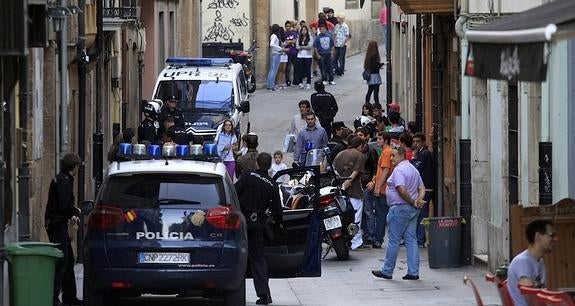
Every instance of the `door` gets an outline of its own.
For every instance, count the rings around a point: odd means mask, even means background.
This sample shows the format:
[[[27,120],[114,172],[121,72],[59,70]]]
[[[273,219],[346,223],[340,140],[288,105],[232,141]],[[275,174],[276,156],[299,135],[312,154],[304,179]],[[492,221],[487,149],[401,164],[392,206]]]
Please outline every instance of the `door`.
[[[283,230],[279,231],[267,225],[264,241],[264,251],[267,261],[270,278],[321,277],[321,252],[322,232],[318,209],[319,201],[320,171],[318,166],[281,170],[273,177],[276,181],[281,177],[283,182],[278,184],[282,193],[283,215]],[[299,198],[299,205],[291,205],[295,197]],[[285,180],[282,178],[290,178]]]

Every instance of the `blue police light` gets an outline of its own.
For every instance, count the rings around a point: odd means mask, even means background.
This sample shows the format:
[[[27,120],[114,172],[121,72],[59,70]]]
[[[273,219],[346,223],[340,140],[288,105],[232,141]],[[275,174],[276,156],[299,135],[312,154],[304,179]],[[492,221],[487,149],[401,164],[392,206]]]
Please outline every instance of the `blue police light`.
[[[206,67],[215,66],[228,65],[233,63],[232,58],[180,58],[172,57],[167,59],[166,60],[166,64],[174,66],[189,66]]]

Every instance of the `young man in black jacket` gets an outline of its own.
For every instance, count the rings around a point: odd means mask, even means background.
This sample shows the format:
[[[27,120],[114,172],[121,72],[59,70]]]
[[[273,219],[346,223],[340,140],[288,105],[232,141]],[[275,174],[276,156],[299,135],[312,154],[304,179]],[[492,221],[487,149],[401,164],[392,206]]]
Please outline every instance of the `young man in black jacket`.
[[[413,156],[411,162],[419,172],[426,189],[424,200],[425,204],[420,211],[417,223],[417,238],[419,247],[424,247],[426,242],[425,230],[423,225],[421,225],[421,221],[429,216],[429,204],[433,196],[435,181],[435,168],[432,154],[427,148],[425,143],[426,139],[424,133],[415,133],[413,136]]]
[[[68,153],[63,158],[61,162],[61,171],[52,181],[49,188],[48,200],[45,213],[45,226],[50,242],[58,244],[58,248],[63,252],[63,257],[56,262],[53,299],[55,306],[64,305],[83,305],[84,303],[76,297],[77,292],[76,287],[74,271],[74,265],[75,261],[70,238],[68,231],[68,222],[72,222],[73,226],[77,228],[79,220],[80,209],[74,205],[75,201],[73,192],[74,178],[82,161],[76,153]],[[62,291],[62,304],[60,303],[59,298],[60,291]]]

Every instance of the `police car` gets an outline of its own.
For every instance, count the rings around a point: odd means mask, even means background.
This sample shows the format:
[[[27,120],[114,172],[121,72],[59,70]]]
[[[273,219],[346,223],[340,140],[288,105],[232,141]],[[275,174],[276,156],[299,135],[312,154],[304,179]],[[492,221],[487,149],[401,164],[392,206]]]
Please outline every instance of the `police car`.
[[[216,156],[204,155],[189,155],[183,146],[177,146],[178,157],[171,157],[169,150],[163,150],[166,156],[156,156],[158,146],[149,145],[146,155],[123,155],[124,160],[112,163],[95,201],[82,202],[83,211],[89,213],[83,251],[84,257],[84,301],[88,306],[119,305],[121,299],[138,297],[143,294],[197,296],[223,299],[223,305],[244,305],[247,256],[247,244],[246,221],[241,211],[233,183],[227,172],[224,164],[218,161]],[[321,229],[316,208],[283,211],[284,229],[280,232],[272,230],[271,221],[265,236],[265,251],[270,277],[276,278],[321,276]],[[284,174],[297,173],[303,169],[287,170]],[[121,153],[130,144],[120,144]]]
[[[166,62],[167,66],[158,77],[154,89],[153,99],[160,99],[165,102],[169,97],[175,96],[178,101],[177,107],[183,111],[186,133],[194,135],[202,135],[207,142],[214,139],[217,130],[225,119],[232,119],[236,125],[236,134],[247,134],[249,118],[249,97],[245,75],[241,64],[232,62],[231,58],[168,58]]]

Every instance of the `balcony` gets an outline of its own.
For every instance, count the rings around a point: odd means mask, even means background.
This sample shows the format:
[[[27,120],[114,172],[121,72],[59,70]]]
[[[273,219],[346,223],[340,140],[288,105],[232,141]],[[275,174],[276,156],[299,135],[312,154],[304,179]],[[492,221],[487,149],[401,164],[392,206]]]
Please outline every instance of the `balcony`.
[[[454,5],[453,0],[391,0],[400,7],[403,12],[407,14],[427,14],[431,13],[436,14],[449,13],[453,13],[454,9]]]
[[[121,28],[122,24],[137,21],[140,17],[141,8],[138,4],[138,0],[104,0],[102,11],[103,17],[104,31],[116,31]]]

